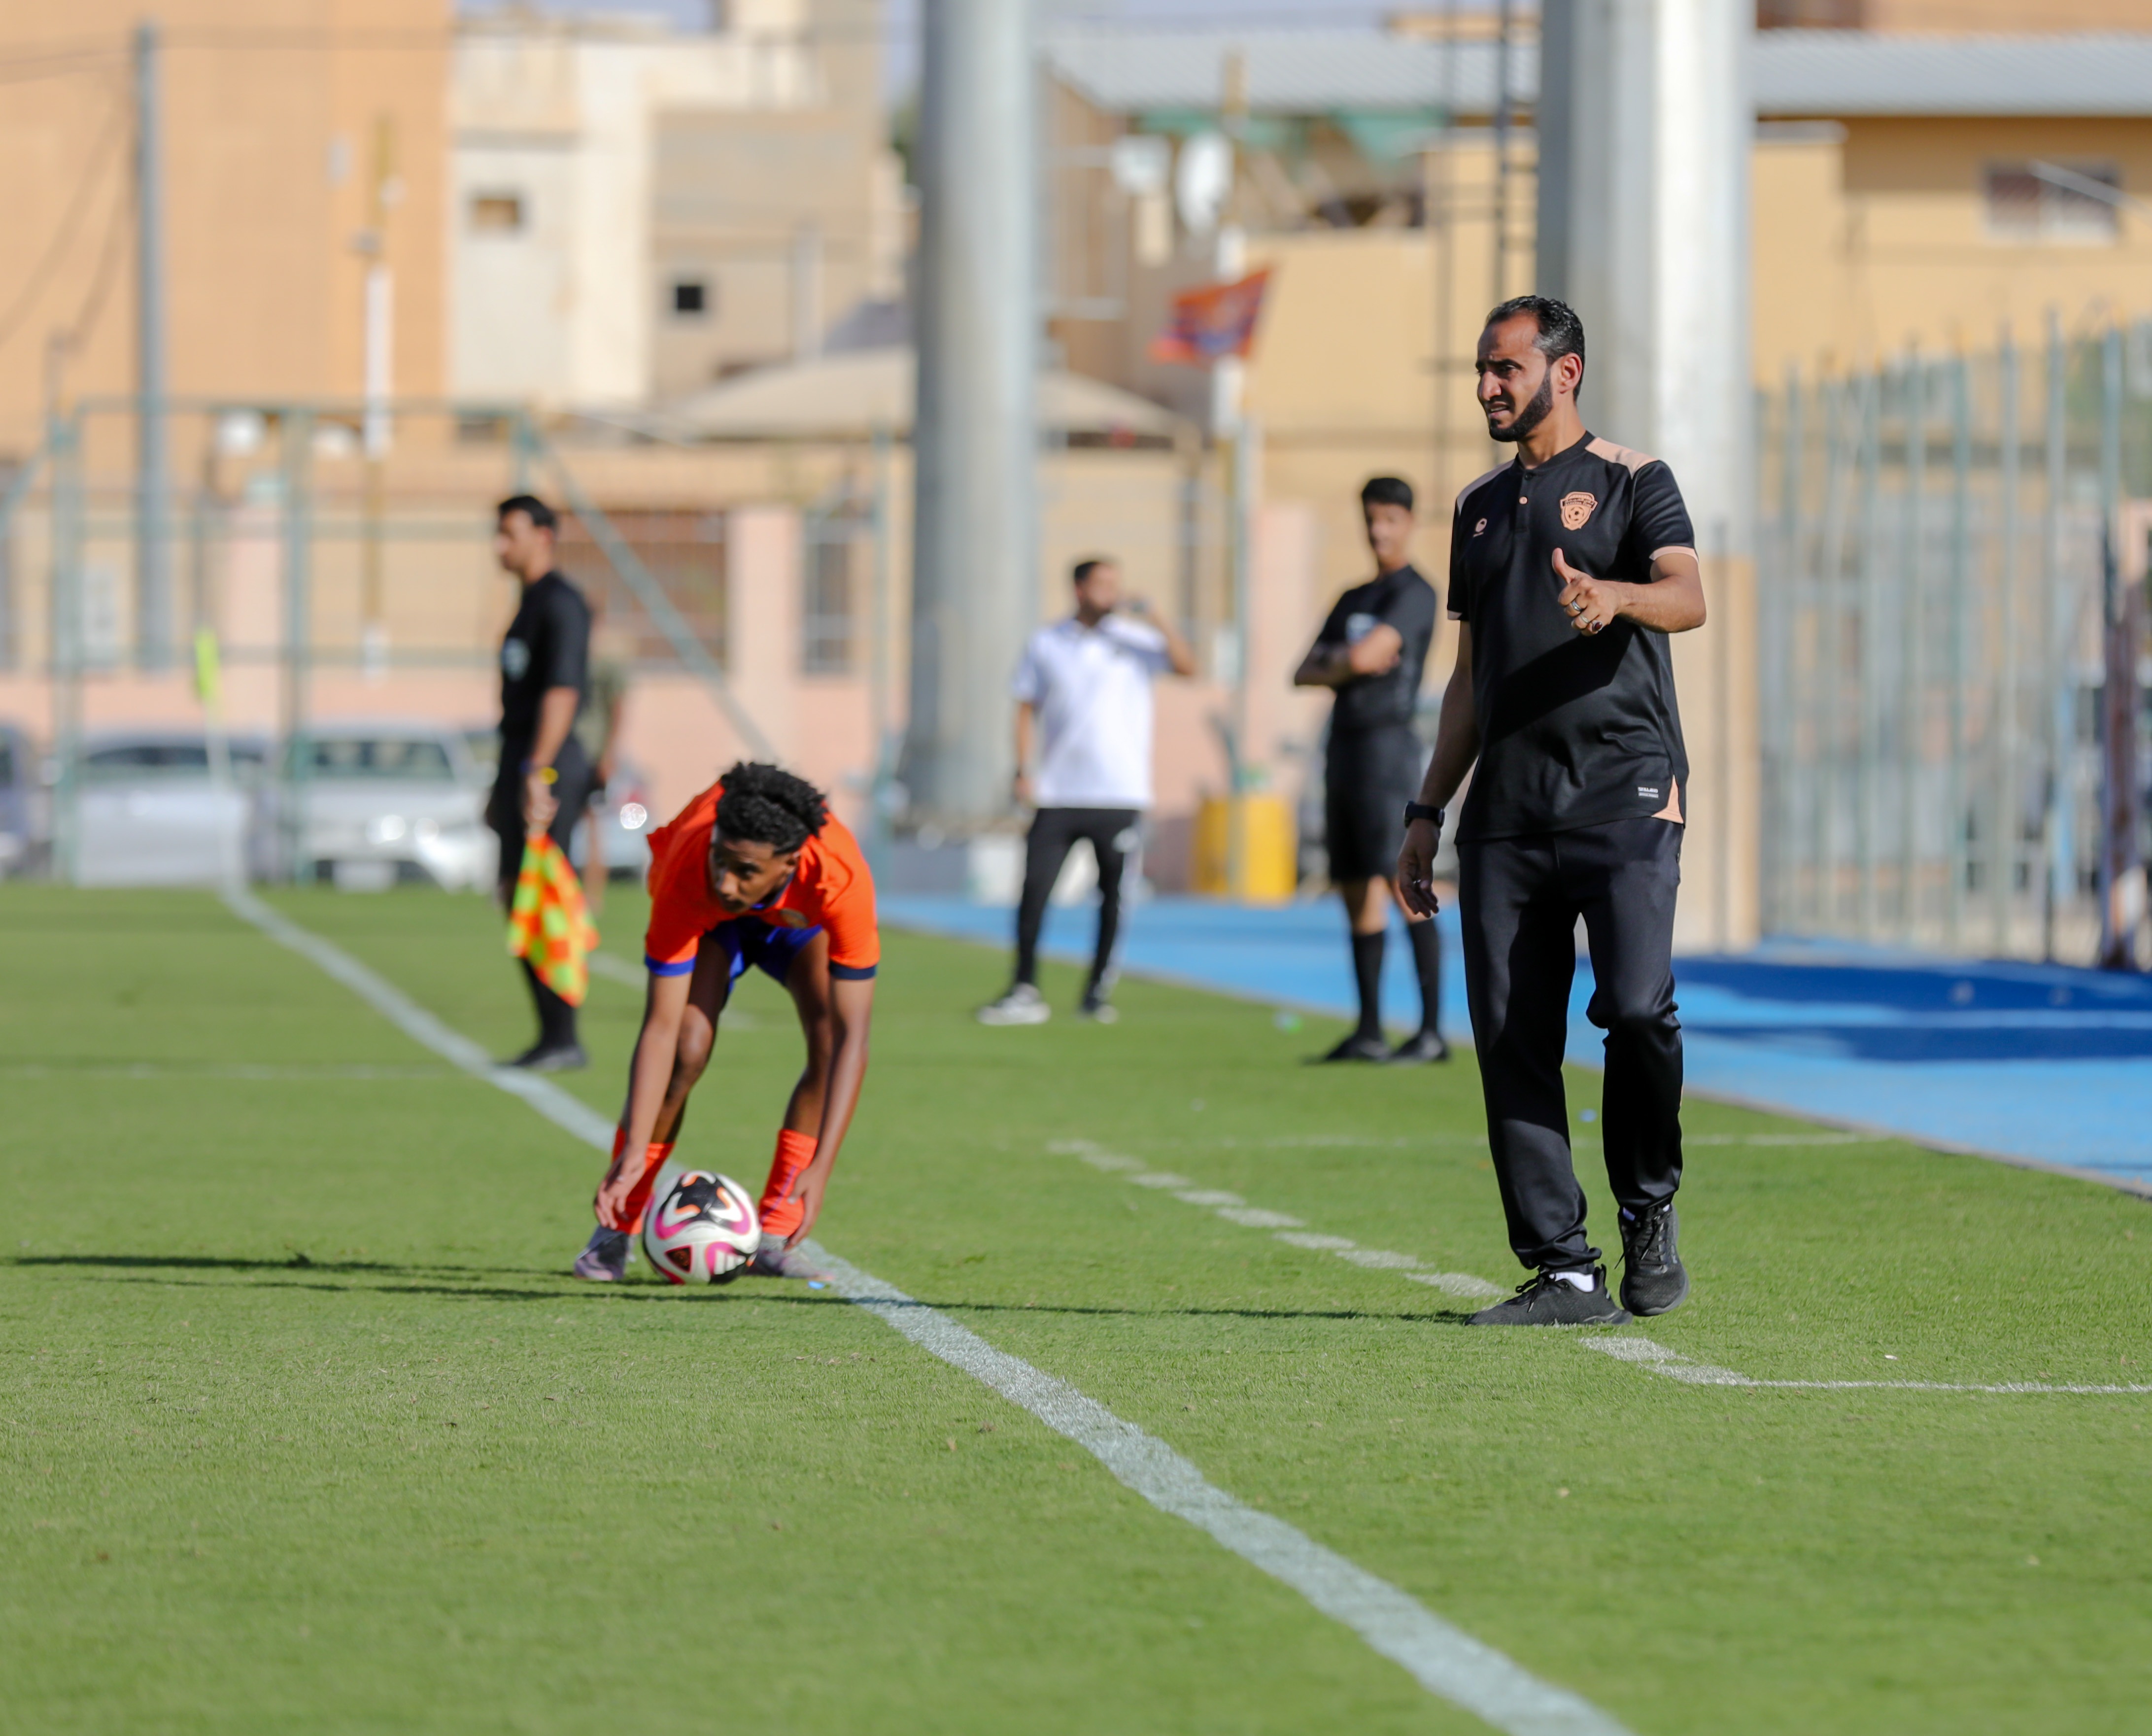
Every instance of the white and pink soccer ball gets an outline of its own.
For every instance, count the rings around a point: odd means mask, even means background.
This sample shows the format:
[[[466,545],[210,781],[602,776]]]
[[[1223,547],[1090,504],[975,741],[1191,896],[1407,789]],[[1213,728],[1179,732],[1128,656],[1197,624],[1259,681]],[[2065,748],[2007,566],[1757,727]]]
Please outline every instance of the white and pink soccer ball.
[[[644,1250],[653,1268],[675,1284],[714,1284],[730,1282],[753,1256],[759,1243],[759,1218],[753,1198],[739,1183],[718,1173],[690,1170],[680,1173],[645,1216],[642,1234]]]

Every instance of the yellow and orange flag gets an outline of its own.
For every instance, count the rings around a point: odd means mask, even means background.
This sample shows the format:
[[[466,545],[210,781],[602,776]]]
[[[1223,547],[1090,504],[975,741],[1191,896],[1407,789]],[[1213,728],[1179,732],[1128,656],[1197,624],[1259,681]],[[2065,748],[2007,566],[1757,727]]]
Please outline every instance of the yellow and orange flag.
[[[599,935],[586,911],[581,881],[558,843],[542,831],[527,838],[510,916],[507,945],[511,956],[527,959],[541,981],[571,1006],[580,1005],[588,988],[587,957],[598,943]]]

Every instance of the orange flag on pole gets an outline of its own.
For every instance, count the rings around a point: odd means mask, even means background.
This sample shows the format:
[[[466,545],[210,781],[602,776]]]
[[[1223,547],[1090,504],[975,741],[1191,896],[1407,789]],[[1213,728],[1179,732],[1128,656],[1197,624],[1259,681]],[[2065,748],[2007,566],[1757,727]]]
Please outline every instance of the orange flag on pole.
[[[598,943],[599,936],[587,913],[581,882],[561,847],[548,834],[533,833],[526,840],[510,912],[507,944],[511,956],[527,959],[541,981],[571,1006],[578,1006],[586,997],[588,981],[587,957]]]

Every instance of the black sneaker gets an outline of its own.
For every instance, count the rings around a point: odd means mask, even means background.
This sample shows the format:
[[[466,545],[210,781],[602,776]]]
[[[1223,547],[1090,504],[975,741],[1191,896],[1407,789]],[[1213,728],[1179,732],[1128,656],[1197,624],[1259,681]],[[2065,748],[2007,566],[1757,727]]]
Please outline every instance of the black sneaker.
[[[578,1042],[549,1045],[542,1042],[502,1064],[505,1066],[538,1074],[549,1074],[584,1069],[589,1063],[587,1055]]]
[[[1119,1014],[1104,991],[1092,991],[1084,996],[1079,1010],[1079,1017],[1099,1024],[1109,1025],[1117,1022]]]
[[[1634,1216],[1624,1209],[1621,1214],[1624,1274],[1621,1287],[1622,1302],[1636,1316],[1646,1317],[1665,1314],[1679,1307],[1690,1295],[1690,1280],[1677,1252],[1678,1218],[1671,1197]]]
[[[1383,1063],[1389,1059],[1389,1050],[1381,1037],[1356,1032],[1344,1038],[1319,1059],[1322,1063],[1353,1062]]]
[[[1581,1290],[1545,1270],[1520,1287],[1515,1296],[1473,1315],[1469,1323],[1477,1326],[1556,1326],[1618,1325],[1628,1322],[1631,1316],[1613,1300],[1603,1266],[1592,1269],[1593,1285],[1590,1290]]]
[[[1402,1065],[1421,1064],[1446,1061],[1450,1056],[1449,1047],[1438,1031],[1422,1030],[1389,1052],[1385,1058],[1388,1063]]]

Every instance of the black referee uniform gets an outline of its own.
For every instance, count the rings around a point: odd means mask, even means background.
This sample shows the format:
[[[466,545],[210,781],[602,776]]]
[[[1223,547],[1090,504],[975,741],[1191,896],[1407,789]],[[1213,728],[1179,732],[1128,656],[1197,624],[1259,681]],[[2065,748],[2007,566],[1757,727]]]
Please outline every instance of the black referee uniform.
[[[1561,606],[1553,553],[1591,576],[1646,586],[1657,554],[1695,547],[1690,517],[1665,464],[1589,435],[1533,470],[1515,461],[1485,475],[1459,495],[1453,525],[1449,601],[1451,617],[1469,623],[1479,754],[1457,830],[1464,963],[1491,1145],[1513,1248],[1524,1266],[1554,1272],[1588,1272],[1601,1258],[1585,1233],[1585,1199],[1573,1173],[1562,1070],[1577,918],[1586,923],[1596,982],[1586,1017],[1607,1034],[1601,1134],[1611,1190],[1627,1215],[1670,1200],[1680,1183],[1683,1057],[1670,958],[1688,772],[1667,636],[1619,617],[1596,635],[1579,634]]]
[[[500,840],[499,879],[504,904],[512,900],[526,836],[521,811],[524,783],[535,739],[543,696],[549,690],[571,687],[577,692],[579,713],[587,694],[591,612],[578,587],[556,570],[524,586],[519,609],[504,638],[500,652],[501,748],[496,781],[488,801],[485,819]],[[592,780],[591,764],[571,725],[552,763],[557,776],[552,789],[559,807],[548,830],[565,852],[586,806]],[[541,982],[526,959],[521,962],[540,1020],[539,1050],[572,1048],[577,1043],[576,1009]]]

